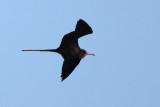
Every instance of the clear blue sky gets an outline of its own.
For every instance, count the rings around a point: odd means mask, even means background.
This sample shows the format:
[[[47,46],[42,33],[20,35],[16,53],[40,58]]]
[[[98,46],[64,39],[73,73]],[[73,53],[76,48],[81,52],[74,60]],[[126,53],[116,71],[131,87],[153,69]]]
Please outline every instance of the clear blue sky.
[[[0,60],[0,107],[160,107],[160,0],[98,0],[96,1],[90,0],[22,0],[1,0],[0,3]],[[61,56],[55,53],[37,52],[21,52],[22,49],[50,49],[58,47],[64,35],[74,30],[78,19],[84,19],[92,28],[94,32],[92,35],[88,35],[79,40],[80,47],[85,49],[89,52],[95,53],[96,57],[88,56],[82,60],[78,67],[74,71],[63,83],[60,77],[63,60]]]

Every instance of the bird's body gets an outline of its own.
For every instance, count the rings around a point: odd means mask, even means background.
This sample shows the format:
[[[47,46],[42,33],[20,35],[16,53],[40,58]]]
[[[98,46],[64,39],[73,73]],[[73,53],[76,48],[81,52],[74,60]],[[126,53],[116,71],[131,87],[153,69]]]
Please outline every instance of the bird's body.
[[[86,22],[81,19],[77,22],[77,23],[75,31],[69,33],[64,36],[59,47],[56,49],[40,50],[21,50],[24,51],[45,51],[56,52],[60,54],[61,54],[64,59],[62,70],[62,76],[61,74],[62,80],[62,81],[68,77],[79,63],[83,57],[84,58],[87,55],[93,55],[95,54],[90,54],[85,51],[85,50],[80,48],[78,44],[78,39],[83,36],[89,34],[93,33],[92,29],[91,28]]]

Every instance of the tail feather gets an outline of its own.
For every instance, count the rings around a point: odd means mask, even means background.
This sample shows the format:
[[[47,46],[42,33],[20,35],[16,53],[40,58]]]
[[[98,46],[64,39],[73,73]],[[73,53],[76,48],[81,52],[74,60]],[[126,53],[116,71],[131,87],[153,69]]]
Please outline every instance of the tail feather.
[[[57,52],[57,49],[47,49],[45,50],[21,50],[24,51],[44,51],[53,52]]]

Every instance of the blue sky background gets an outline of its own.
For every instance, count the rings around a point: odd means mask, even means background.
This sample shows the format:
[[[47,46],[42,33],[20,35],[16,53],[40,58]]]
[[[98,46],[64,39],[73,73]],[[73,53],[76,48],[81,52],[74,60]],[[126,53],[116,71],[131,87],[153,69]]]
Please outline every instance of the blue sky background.
[[[160,107],[160,0],[99,0],[95,1],[91,0],[67,0],[63,1],[59,0],[4,0],[0,2],[0,84],[0,107]],[[59,55],[54,53],[38,52],[21,52],[22,49],[50,49],[58,47],[64,35],[74,30],[78,19],[84,19],[92,28],[94,32],[92,35],[88,35],[79,40],[80,47],[85,49],[89,52],[95,53],[96,57],[88,56],[82,60],[78,67],[74,71],[64,82],[60,82],[61,69],[63,61],[62,57]]]

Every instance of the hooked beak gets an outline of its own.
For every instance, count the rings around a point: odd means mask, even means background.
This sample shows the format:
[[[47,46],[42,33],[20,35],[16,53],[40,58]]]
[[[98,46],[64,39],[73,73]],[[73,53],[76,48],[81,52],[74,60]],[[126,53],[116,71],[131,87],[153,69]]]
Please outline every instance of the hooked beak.
[[[88,52],[85,54],[90,55],[96,56],[94,55],[96,54],[89,53]]]

